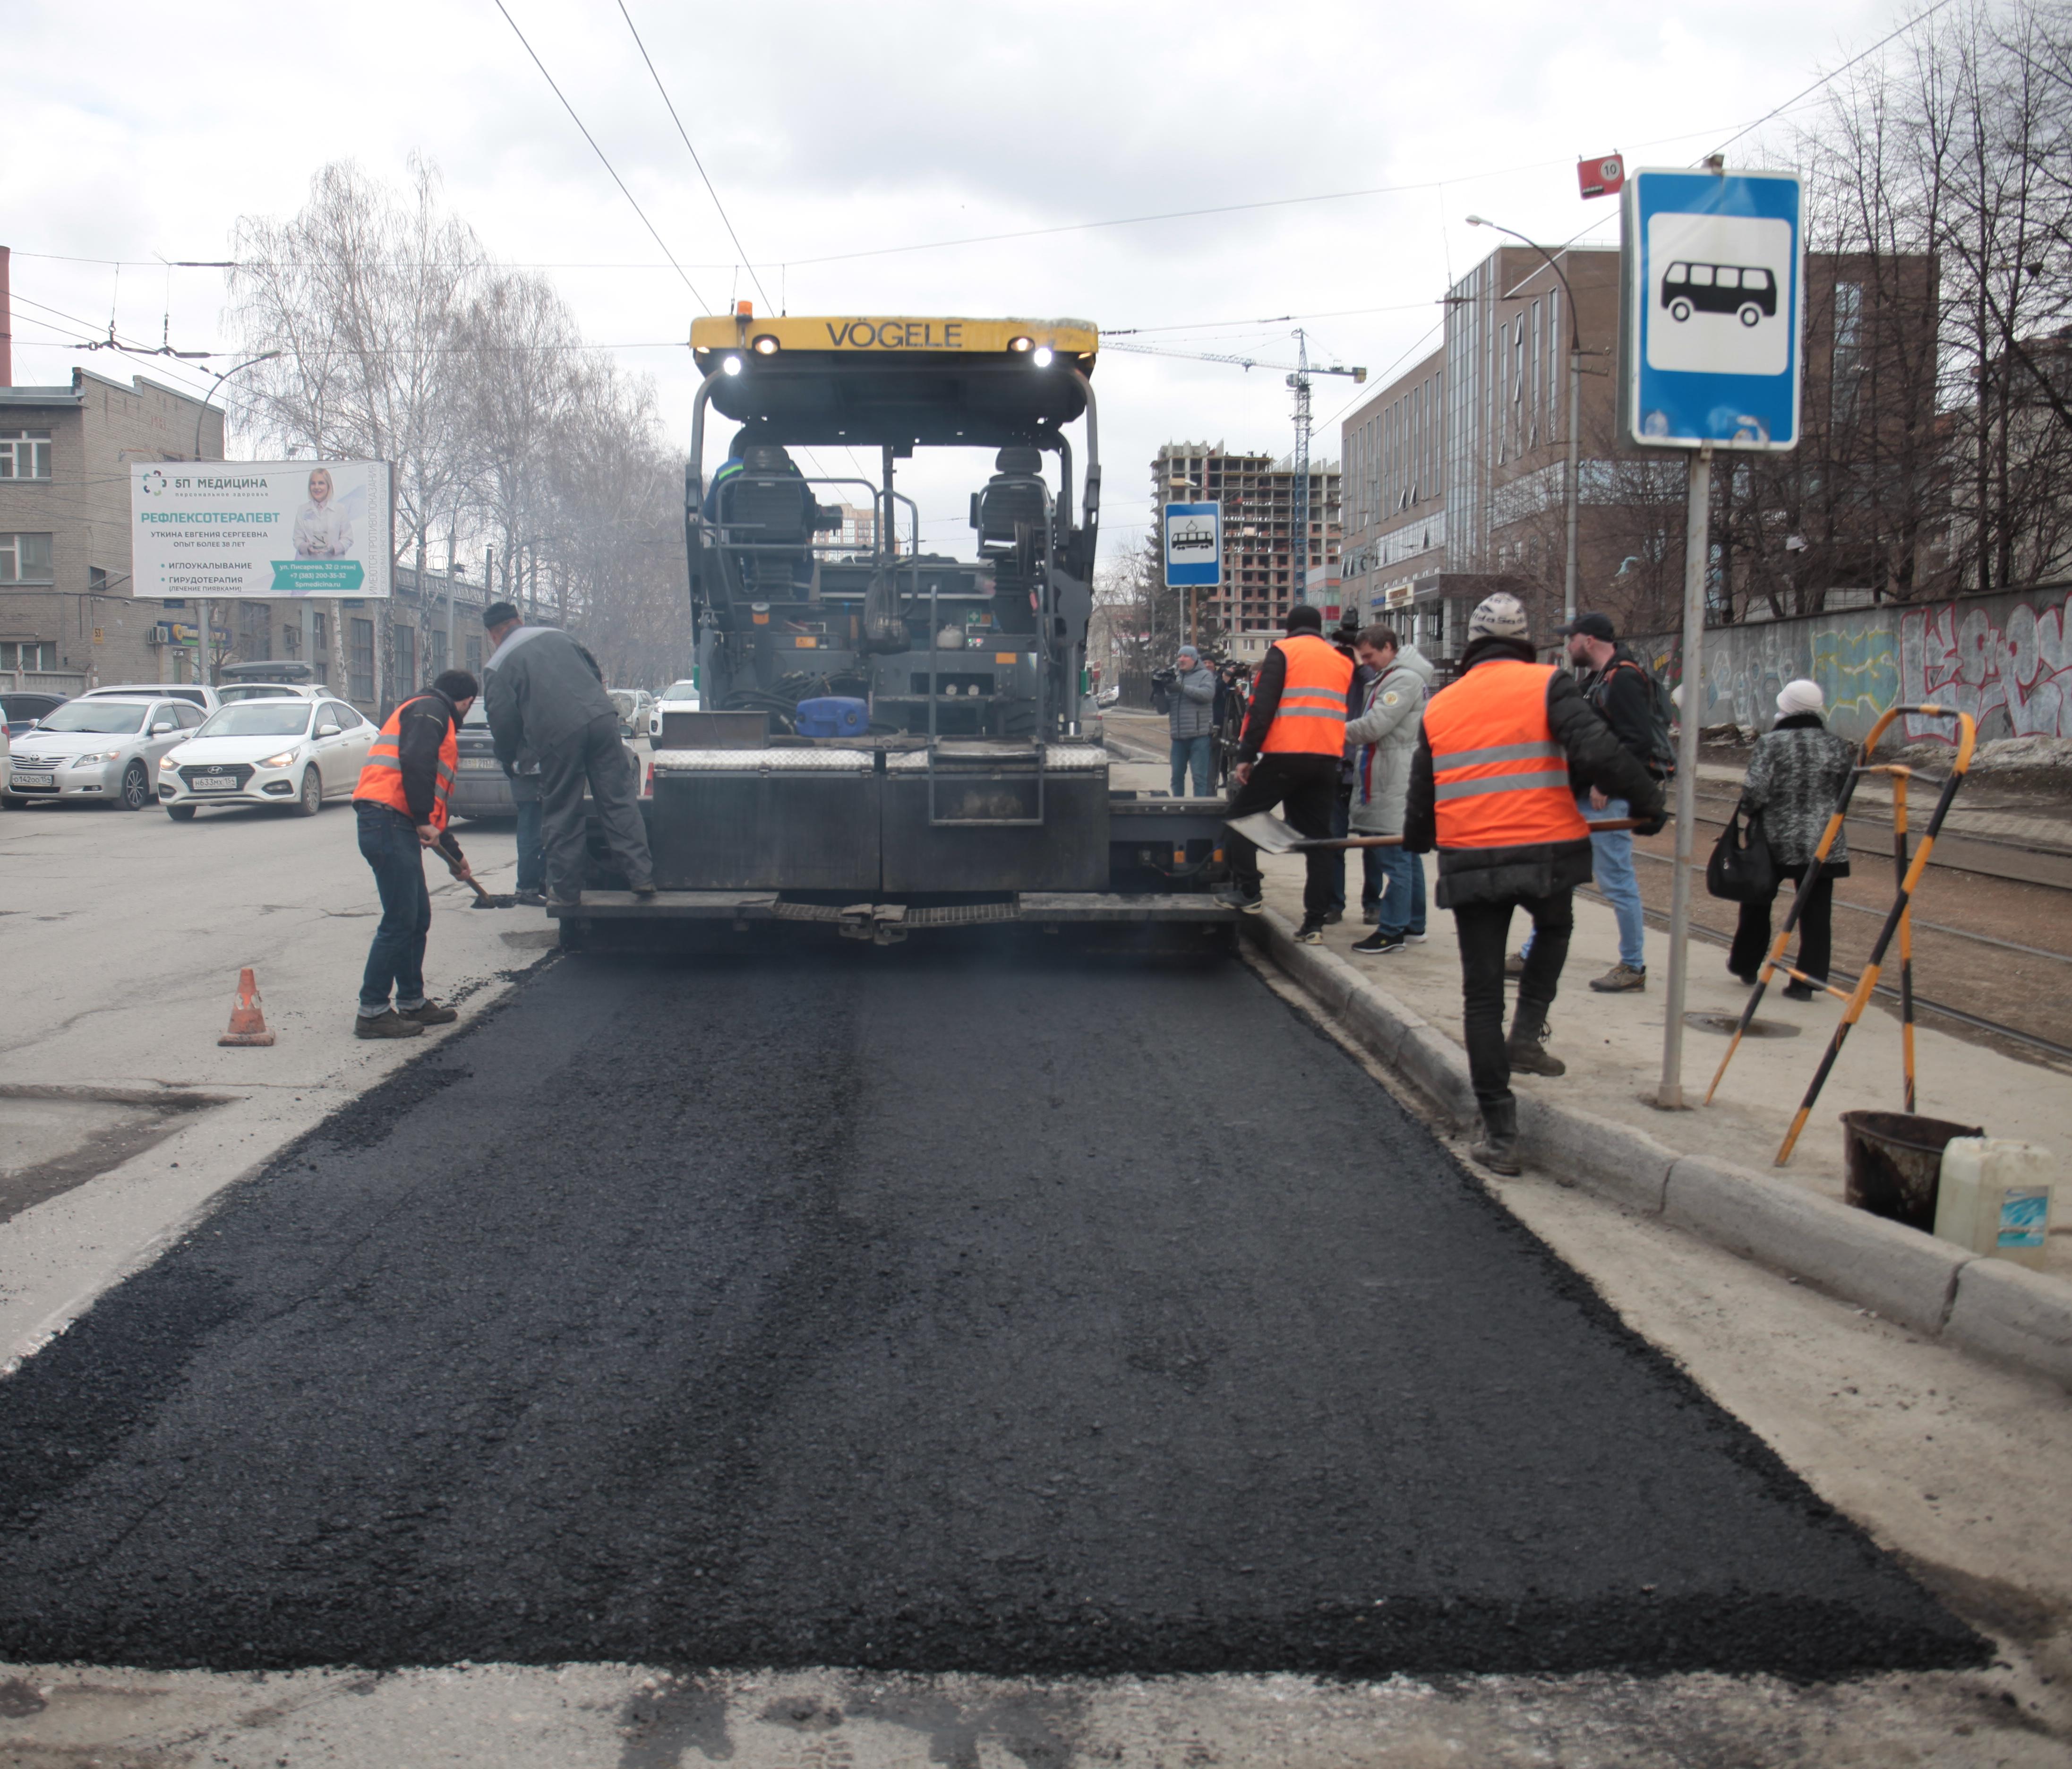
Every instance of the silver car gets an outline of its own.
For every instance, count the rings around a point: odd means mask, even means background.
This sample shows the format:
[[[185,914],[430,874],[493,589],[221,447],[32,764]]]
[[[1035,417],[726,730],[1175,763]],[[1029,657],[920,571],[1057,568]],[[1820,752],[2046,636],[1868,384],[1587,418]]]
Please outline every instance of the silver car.
[[[203,711],[184,700],[92,696],[65,703],[15,740],[5,777],[5,797],[18,804],[43,800],[99,802],[134,812],[156,802],[158,764],[165,755],[203,722]]]

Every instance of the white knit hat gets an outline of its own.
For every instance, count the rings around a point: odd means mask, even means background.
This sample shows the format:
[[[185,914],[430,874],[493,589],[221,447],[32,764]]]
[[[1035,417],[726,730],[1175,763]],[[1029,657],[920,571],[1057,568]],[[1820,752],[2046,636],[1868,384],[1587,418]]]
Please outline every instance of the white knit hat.
[[[1810,680],[1801,678],[1786,683],[1778,695],[1776,702],[1778,715],[1786,717],[1807,714],[1821,714],[1824,713],[1824,695],[1818,684]]]
[[[1508,592],[1494,592],[1479,603],[1470,615],[1467,635],[1471,640],[1484,636],[1518,639],[1527,636],[1528,620],[1525,609],[1517,598]]]

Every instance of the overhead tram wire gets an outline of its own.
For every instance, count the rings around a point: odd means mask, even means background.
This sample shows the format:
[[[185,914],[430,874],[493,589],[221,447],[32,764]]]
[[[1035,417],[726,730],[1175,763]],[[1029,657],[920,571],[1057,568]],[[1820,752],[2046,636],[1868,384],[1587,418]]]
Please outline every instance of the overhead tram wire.
[[[1729,146],[1824,88],[1844,73],[1943,9],[1951,0],[1934,0],[1934,3],[1866,49],[1827,74],[1755,121],[1742,128],[1711,151],[1714,154],[1723,155]]]
[[[679,264],[656,229],[571,104],[501,0],[493,0],[521,44],[612,179],[701,306],[710,312],[711,305]]]
[[[750,258],[684,127],[623,0],[618,0],[619,7],[656,88],[724,224],[767,311],[775,311],[754,264]]]

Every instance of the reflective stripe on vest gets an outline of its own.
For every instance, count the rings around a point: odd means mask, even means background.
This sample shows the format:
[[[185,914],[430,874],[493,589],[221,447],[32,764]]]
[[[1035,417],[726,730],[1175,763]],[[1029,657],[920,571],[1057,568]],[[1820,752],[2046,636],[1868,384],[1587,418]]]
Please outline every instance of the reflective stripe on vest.
[[[1437,845],[1454,849],[1519,846],[1585,839],[1589,832],[1572,796],[1565,751],[1554,739],[1547,717],[1546,698],[1553,667],[1516,660],[1493,660],[1470,669],[1458,681],[1432,697],[1424,714],[1424,728],[1433,769]]]
[[[414,819],[404,786],[399,747],[401,714],[417,699],[437,697],[421,695],[399,705],[382,727],[367,757],[355,788],[354,800],[377,802]],[[434,780],[434,800],[430,820],[434,828],[442,830],[447,826],[449,796],[457,771],[458,748],[454,722],[450,718],[442,742]]]
[[[1315,635],[1298,635],[1276,643],[1272,648],[1283,653],[1286,674],[1275,716],[1261,746],[1262,753],[1300,753],[1342,756],[1353,664],[1342,652]]]

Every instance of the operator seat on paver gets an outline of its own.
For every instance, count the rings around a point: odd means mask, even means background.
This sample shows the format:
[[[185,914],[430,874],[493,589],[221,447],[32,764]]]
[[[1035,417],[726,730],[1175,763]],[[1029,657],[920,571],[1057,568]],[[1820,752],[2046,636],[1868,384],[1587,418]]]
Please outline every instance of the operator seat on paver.
[[[811,542],[815,532],[839,525],[840,512],[824,510],[783,447],[754,442],[743,450],[742,470],[717,487],[717,518],[723,546],[745,594],[773,593],[783,599],[795,599],[803,590],[808,600],[817,599],[817,574]]]

